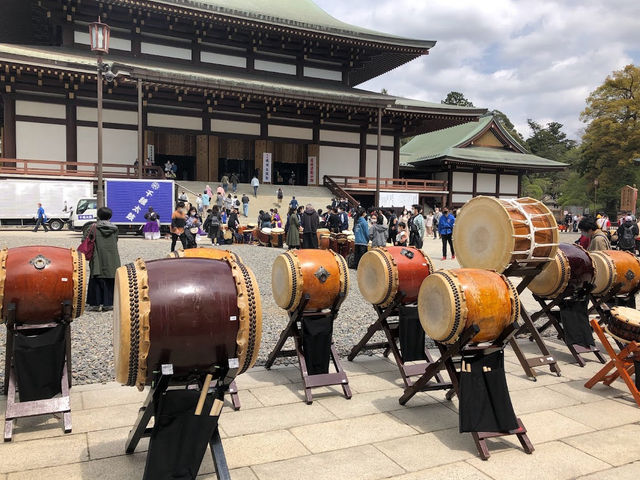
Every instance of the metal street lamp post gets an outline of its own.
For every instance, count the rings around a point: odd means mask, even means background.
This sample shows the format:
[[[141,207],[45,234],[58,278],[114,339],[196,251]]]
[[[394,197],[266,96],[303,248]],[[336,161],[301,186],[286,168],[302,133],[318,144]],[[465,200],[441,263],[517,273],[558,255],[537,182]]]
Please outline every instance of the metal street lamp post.
[[[97,176],[98,187],[97,188],[97,199],[98,207],[104,207],[103,165],[103,124],[102,120],[103,94],[103,75],[104,65],[102,59],[102,54],[108,54],[109,49],[110,31],[110,27],[100,21],[100,16],[97,22],[89,23],[89,28],[91,47],[91,51],[97,52],[97,113],[98,135],[97,143],[98,153]]]
[[[598,178],[594,179],[594,214],[597,213],[597,190],[599,183]]]

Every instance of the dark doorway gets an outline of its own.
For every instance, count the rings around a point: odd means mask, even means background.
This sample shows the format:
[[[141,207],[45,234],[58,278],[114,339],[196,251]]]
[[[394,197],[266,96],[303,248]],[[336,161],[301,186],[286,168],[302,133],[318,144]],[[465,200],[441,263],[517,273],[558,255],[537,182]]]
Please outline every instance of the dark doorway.
[[[155,164],[163,168],[165,163],[169,160],[176,164],[178,168],[176,176],[176,180],[192,181],[196,180],[196,157],[187,156],[169,155],[155,154]]]
[[[300,143],[294,143],[274,142],[273,149],[273,175],[272,184],[297,185],[307,186],[307,145]]]

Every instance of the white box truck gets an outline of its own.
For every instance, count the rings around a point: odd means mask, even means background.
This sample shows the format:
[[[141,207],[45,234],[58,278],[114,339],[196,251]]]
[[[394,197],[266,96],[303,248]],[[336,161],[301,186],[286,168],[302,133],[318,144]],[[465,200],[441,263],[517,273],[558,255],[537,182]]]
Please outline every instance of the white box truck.
[[[47,225],[53,230],[60,230],[69,219],[72,211],[77,204],[79,199],[93,196],[93,186],[91,181],[72,181],[27,179],[1,179],[0,184],[0,226],[34,226],[38,208],[37,203],[41,203],[44,208],[47,219]]]

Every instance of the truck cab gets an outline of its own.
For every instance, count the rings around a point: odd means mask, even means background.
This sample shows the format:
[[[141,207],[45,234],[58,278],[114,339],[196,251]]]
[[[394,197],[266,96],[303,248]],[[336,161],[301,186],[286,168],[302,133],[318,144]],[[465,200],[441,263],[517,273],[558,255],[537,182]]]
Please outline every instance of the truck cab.
[[[78,231],[82,230],[84,234],[85,227],[93,223],[97,220],[97,198],[83,198],[78,201],[77,205],[72,214],[70,220],[70,227],[74,230]]]

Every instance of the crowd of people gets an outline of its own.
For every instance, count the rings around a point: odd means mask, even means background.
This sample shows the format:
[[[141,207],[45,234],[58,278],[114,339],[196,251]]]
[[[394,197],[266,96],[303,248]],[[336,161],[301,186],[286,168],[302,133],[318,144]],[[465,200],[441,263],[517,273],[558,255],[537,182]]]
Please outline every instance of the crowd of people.
[[[575,243],[590,251],[599,250],[606,250],[614,248],[636,254],[640,253],[640,230],[637,219],[633,216],[631,212],[623,212],[619,217],[616,223],[612,225],[611,221],[607,215],[603,213],[598,213],[595,217],[587,215],[580,218],[569,213],[565,214],[565,224],[566,230],[575,232],[579,231],[581,235]]]

